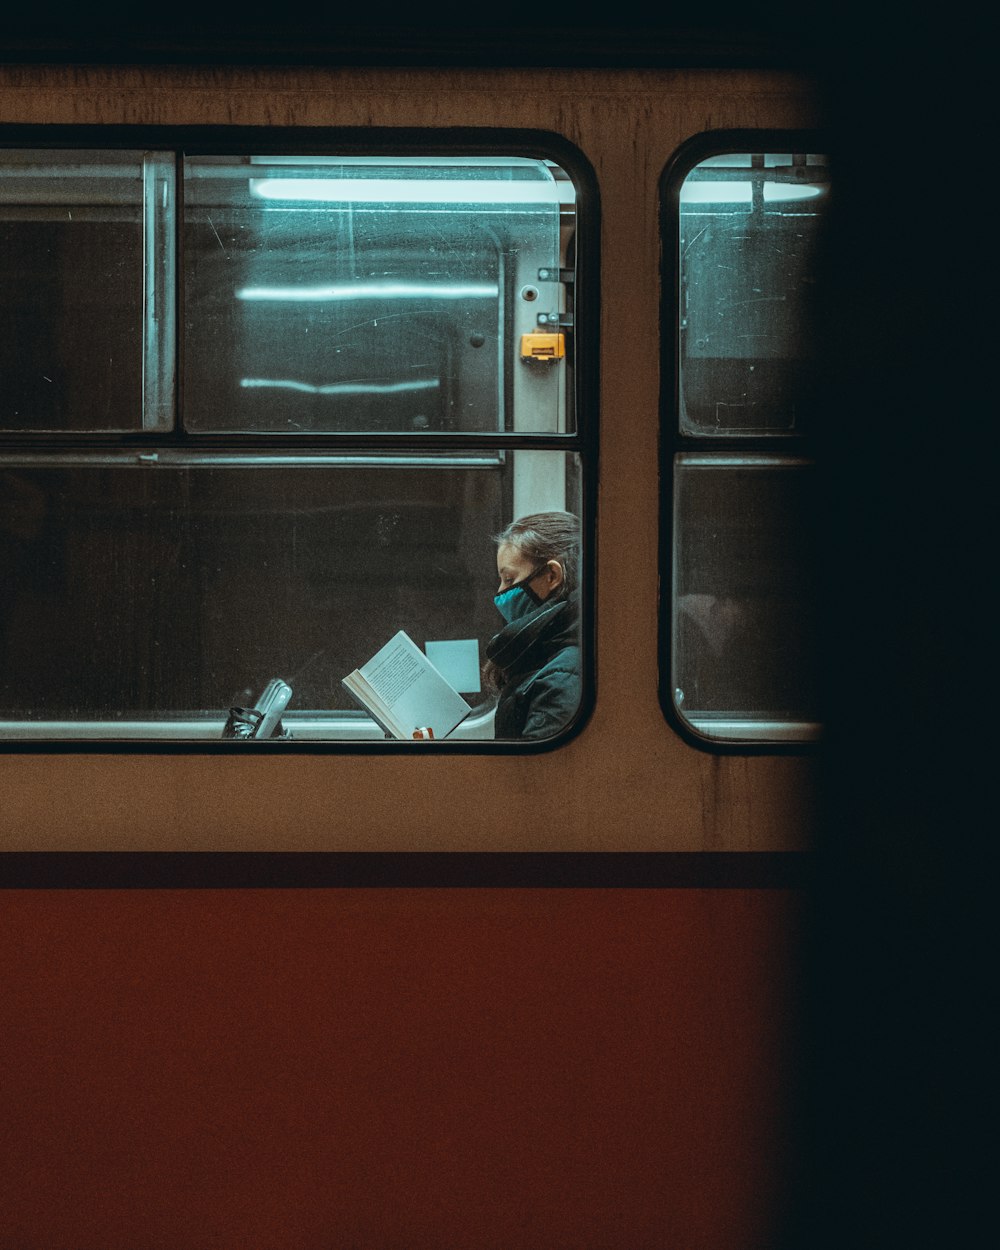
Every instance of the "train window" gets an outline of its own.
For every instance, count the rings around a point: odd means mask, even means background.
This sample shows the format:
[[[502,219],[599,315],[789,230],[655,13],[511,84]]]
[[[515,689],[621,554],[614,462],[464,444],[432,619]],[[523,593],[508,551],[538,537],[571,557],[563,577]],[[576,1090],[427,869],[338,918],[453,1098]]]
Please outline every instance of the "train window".
[[[383,744],[392,738],[342,683],[401,628],[447,672],[470,711],[449,739],[467,751],[524,739],[498,730],[483,670],[488,644],[505,624],[496,609],[496,535],[515,517],[554,510],[578,516],[586,552],[591,469],[579,408],[575,339],[579,174],[546,156],[354,152],[271,154],[209,151],[181,143],[152,150],[8,148],[0,154],[3,296],[12,333],[4,344],[5,393],[0,410],[0,558],[6,591],[0,607],[0,737],[19,742],[187,743],[218,750],[257,749],[232,727],[276,676],[293,691],[270,743]],[[575,722],[581,699],[544,732],[554,742]]]
[[[12,150],[0,151],[0,295],[5,329],[0,344],[4,384],[0,396],[0,430],[29,432],[162,430],[170,427],[173,385],[173,286],[171,282],[173,157],[168,153]]]
[[[568,428],[563,371],[541,368],[507,377],[504,344],[539,332],[538,313],[564,313],[559,258],[563,202],[572,207],[573,186],[543,161],[511,159],[501,164],[471,161],[299,159],[191,157],[185,161],[185,422],[191,430],[310,431],[318,430],[497,431],[511,426],[545,432]],[[516,402],[505,403],[505,387],[518,381]]]
[[[807,526],[789,526],[789,516],[808,516],[808,499],[814,487],[812,464],[765,457],[744,457],[731,464],[695,454],[679,454],[674,464],[675,608],[672,667],[679,711],[695,720],[702,732],[765,736],[789,734],[818,719],[813,658],[817,630],[812,557]]]
[[[740,153],[707,158],[689,171],[681,186],[679,200],[680,249],[679,419],[682,432],[702,437],[795,433],[810,416],[809,394],[818,354],[810,304],[817,280],[817,252],[827,199],[826,161],[820,156]]]
[[[816,665],[818,631],[815,585],[815,472],[810,443],[820,359],[815,321],[821,245],[830,197],[827,158],[802,140],[791,153],[776,146],[744,147],[716,135],[710,143],[733,143],[706,153],[705,140],[693,145],[664,177],[664,229],[670,236],[664,290],[675,303],[664,324],[673,327],[674,386],[664,405],[670,461],[665,467],[671,501],[664,529],[672,537],[661,619],[672,622],[661,662],[661,699],[672,718],[698,742],[720,744],[776,744],[809,742],[819,735]]]

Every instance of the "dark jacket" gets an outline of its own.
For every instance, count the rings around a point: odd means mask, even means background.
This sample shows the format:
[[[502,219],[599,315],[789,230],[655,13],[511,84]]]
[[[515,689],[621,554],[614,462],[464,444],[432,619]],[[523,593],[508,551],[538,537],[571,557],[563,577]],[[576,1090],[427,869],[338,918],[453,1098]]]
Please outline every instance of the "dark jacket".
[[[502,678],[495,721],[495,738],[543,738],[551,736],[568,723],[580,705],[582,690],[579,632],[579,593],[575,592],[566,599],[544,601],[530,613],[510,623],[489,641],[485,650],[486,657],[500,669]]]

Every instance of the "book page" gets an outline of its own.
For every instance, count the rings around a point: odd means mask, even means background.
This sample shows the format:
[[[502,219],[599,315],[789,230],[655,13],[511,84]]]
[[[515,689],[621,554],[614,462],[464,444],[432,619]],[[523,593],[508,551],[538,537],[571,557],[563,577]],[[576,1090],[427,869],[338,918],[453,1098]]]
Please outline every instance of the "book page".
[[[343,683],[366,709],[382,728],[394,737],[399,738],[409,736],[395,723],[391,712],[371,686],[361,675],[360,671],[356,670],[343,679]]]
[[[398,633],[374,658],[361,668],[360,673],[378,693],[385,703],[391,707],[395,706],[421,677],[425,669],[419,652],[406,636],[401,637]]]
[[[414,729],[430,727],[435,738],[444,738],[471,710],[469,704],[453,689],[406,634],[400,630],[359,672],[389,709],[395,722],[410,736]]]

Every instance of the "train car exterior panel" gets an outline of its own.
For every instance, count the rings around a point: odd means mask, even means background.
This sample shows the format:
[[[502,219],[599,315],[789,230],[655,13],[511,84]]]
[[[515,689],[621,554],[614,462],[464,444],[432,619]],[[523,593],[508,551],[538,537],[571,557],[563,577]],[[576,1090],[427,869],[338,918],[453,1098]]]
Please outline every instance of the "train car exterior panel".
[[[551,132],[574,144],[594,168],[601,201],[600,456],[597,521],[596,706],[586,727],[553,752],[495,757],[323,755],[278,758],[102,752],[3,755],[0,764],[6,798],[5,843],[10,850],[637,850],[787,851],[810,845],[815,763],[805,755],[731,755],[701,751],[682,741],[666,722],[657,699],[660,320],[658,183],[666,164],[682,142],[709,129],[808,129],[823,123],[819,89],[811,77],[782,71],[422,70],[20,66],[3,69],[0,118],[6,124],[311,127],[448,128],[531,128]],[[512,820],[512,812],[544,812],[542,819]]]
[[[0,919],[5,1001],[3,1166],[7,1192],[0,1242],[25,1248],[266,1246],[310,1250],[323,1246],[524,1247],[744,1250],[778,1245],[803,1180],[794,1110],[801,1082],[795,1008],[800,992],[801,897],[785,890],[248,890],[11,891]]]

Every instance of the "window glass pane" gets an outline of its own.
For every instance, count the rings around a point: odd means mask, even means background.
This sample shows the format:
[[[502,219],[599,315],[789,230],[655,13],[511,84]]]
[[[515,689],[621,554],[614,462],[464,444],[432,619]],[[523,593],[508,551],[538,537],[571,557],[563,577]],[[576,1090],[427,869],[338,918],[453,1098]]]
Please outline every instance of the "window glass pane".
[[[173,365],[172,250],[173,157],[157,153],[7,150],[0,152],[0,302],[4,331],[0,339],[0,429],[17,432],[124,431],[167,428],[171,422]]]
[[[680,191],[680,428],[683,433],[710,436],[802,434],[808,427],[818,353],[811,300],[818,278],[817,253],[829,197],[825,162],[821,155],[741,154],[709,158],[690,171]]]
[[[488,643],[504,624],[493,601],[497,583],[495,533],[516,514],[558,507],[580,512],[580,473],[575,455],[537,450],[508,452],[487,462],[469,456],[359,456],[348,462],[315,456],[296,464],[284,456],[215,457],[161,451],[156,459],[119,451],[46,466],[41,460],[0,463],[0,662],[0,736],[219,737],[229,707],[251,705],[272,677],[281,677],[294,689],[284,724],[294,738],[384,738],[340,684],[401,628],[422,648],[429,642],[472,642],[472,664],[459,689],[477,711],[457,736],[492,736],[490,700],[477,675]]]
[[[562,171],[545,161],[517,158],[186,157],[185,163],[184,291],[186,296],[184,424],[190,431],[316,432],[562,431],[568,423],[566,331],[559,323],[572,301],[564,270],[573,239],[574,189]]]
[[[695,729],[709,737],[811,737],[818,719],[816,667],[817,611],[814,514],[811,506],[816,494],[815,469],[808,463],[743,459],[731,462],[721,457],[678,456],[675,465],[675,480],[672,685],[676,709]]]

